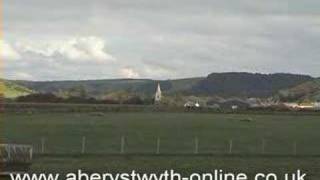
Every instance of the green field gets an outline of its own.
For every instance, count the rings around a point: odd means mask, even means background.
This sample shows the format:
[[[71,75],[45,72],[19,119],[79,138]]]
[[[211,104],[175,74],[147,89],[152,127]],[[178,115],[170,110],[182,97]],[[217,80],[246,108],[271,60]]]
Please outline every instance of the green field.
[[[222,168],[232,171],[243,171],[250,174],[260,171],[275,171],[280,173],[299,168],[306,170],[314,177],[320,177],[320,136],[319,132],[320,122],[319,116],[311,115],[290,115],[286,114],[268,115],[239,114],[187,113],[159,113],[138,112],[134,113],[10,113],[5,113],[1,119],[1,124],[4,128],[4,141],[34,145],[36,156],[30,171],[41,172],[65,172],[74,171],[79,168],[92,172],[97,171],[127,171],[135,169],[145,172],[159,171],[172,168],[183,172],[202,171],[208,171],[215,168]],[[83,137],[86,137],[85,154],[81,154]],[[121,155],[121,140],[123,136],[125,141]],[[158,138],[160,142],[159,149],[160,154],[156,155]],[[232,146],[230,155],[230,141],[232,141]]]

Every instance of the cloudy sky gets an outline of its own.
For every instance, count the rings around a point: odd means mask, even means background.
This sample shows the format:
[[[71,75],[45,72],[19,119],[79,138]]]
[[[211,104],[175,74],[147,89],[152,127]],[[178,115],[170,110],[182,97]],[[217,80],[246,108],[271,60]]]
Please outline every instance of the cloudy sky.
[[[4,39],[0,42],[3,58],[5,62],[5,77],[11,79],[44,80],[129,78],[144,78],[167,79],[200,76],[204,76],[212,72],[239,71],[271,73],[276,72],[286,72],[308,74],[315,76],[320,76],[320,0],[314,0],[26,0],[4,0]]]

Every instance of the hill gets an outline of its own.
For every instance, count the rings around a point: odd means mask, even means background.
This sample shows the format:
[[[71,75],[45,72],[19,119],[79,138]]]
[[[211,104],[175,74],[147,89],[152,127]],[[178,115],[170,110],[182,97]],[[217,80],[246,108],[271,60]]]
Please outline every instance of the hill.
[[[12,82],[36,91],[38,92],[53,93],[64,96],[76,91],[79,92],[84,92],[89,96],[100,98],[108,94],[116,92],[128,92],[146,96],[150,96],[154,94],[157,84],[160,83],[162,89],[165,94],[180,94],[198,96],[211,96],[234,97],[268,97],[278,93],[281,90],[291,88],[314,79],[310,76],[305,75],[287,74],[265,74],[243,73],[213,73],[205,77],[183,79],[169,80],[136,79],[123,79],[101,80],[62,81],[45,81],[41,82],[31,81],[10,81]]]
[[[37,91],[37,92],[61,94],[71,91],[75,89],[83,88],[89,96],[97,97],[101,97],[107,94],[119,91],[123,91],[133,93],[147,95],[151,95],[154,93],[158,83],[160,83],[163,91],[167,93],[182,92],[191,88],[195,84],[204,78],[189,78],[191,79],[167,80],[162,80],[140,79],[124,79],[102,80],[93,80],[71,81],[45,81],[41,82],[33,81],[13,81],[13,82]]]
[[[305,75],[287,74],[280,73],[276,74],[263,74],[243,73],[232,72],[228,73],[213,73],[203,80],[202,80],[196,85],[192,89],[192,93],[208,95],[232,96],[243,97],[267,97],[276,94],[279,90],[293,87],[305,82],[312,80],[313,78],[310,76]]]
[[[299,102],[310,101],[320,101],[320,79],[316,79],[303,83],[291,88],[283,90],[280,91],[278,95],[281,100],[284,101],[295,101]]]
[[[21,96],[27,95],[33,93],[34,91],[28,88],[23,86],[10,81],[4,81],[3,84],[3,93],[5,98],[15,98]]]

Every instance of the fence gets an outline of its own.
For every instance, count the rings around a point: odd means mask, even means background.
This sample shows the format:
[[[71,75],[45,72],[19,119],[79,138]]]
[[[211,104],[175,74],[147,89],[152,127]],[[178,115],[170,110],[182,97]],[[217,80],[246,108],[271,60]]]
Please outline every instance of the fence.
[[[30,163],[33,157],[33,147],[28,145],[9,144],[0,144],[0,162],[3,163]]]
[[[168,155],[172,154],[177,155],[182,154],[192,154],[196,155],[207,154],[249,155],[289,155],[293,156],[298,155],[318,155],[319,149],[313,146],[305,146],[304,142],[300,142],[295,141],[289,142],[269,140],[267,139],[262,139],[258,141],[244,142],[237,138],[229,139],[225,139],[218,142],[210,142],[207,140],[201,141],[201,138],[195,137],[178,141],[175,139],[156,137],[150,138],[146,141],[140,141],[136,139],[124,136],[120,136],[114,139],[114,141],[109,141],[102,142],[103,138],[99,143],[96,138],[83,136],[71,140],[59,141],[54,138],[50,139],[45,137],[40,138],[38,141],[33,143],[35,154],[44,154],[48,155],[61,154],[117,154],[137,154],[160,155]]]
[[[8,144],[0,144],[0,163],[1,167],[0,171],[0,175],[7,175],[11,173],[9,172],[25,172],[29,167],[33,158],[33,147],[28,145]]]

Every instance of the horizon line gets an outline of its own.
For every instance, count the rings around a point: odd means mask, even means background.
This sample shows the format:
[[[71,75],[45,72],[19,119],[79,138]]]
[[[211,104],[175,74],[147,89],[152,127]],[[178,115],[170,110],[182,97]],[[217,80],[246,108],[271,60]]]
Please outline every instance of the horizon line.
[[[192,79],[201,78],[205,78],[212,74],[220,74],[237,73],[256,74],[266,75],[285,74],[290,75],[294,75],[309,76],[313,78],[320,78],[309,74],[298,73],[288,72],[280,72],[268,73],[258,72],[238,71],[226,71],[224,72],[212,72],[205,76],[197,76],[191,77],[173,78],[161,79],[145,78],[120,78],[122,77],[116,78],[109,78],[85,79],[72,79],[54,80],[36,80],[20,79],[0,78],[1,80],[14,81],[20,81],[39,82],[57,82],[76,81],[96,81],[111,80],[109,81],[116,80],[142,80],[161,81],[167,81],[172,80],[170,81],[179,80]]]

